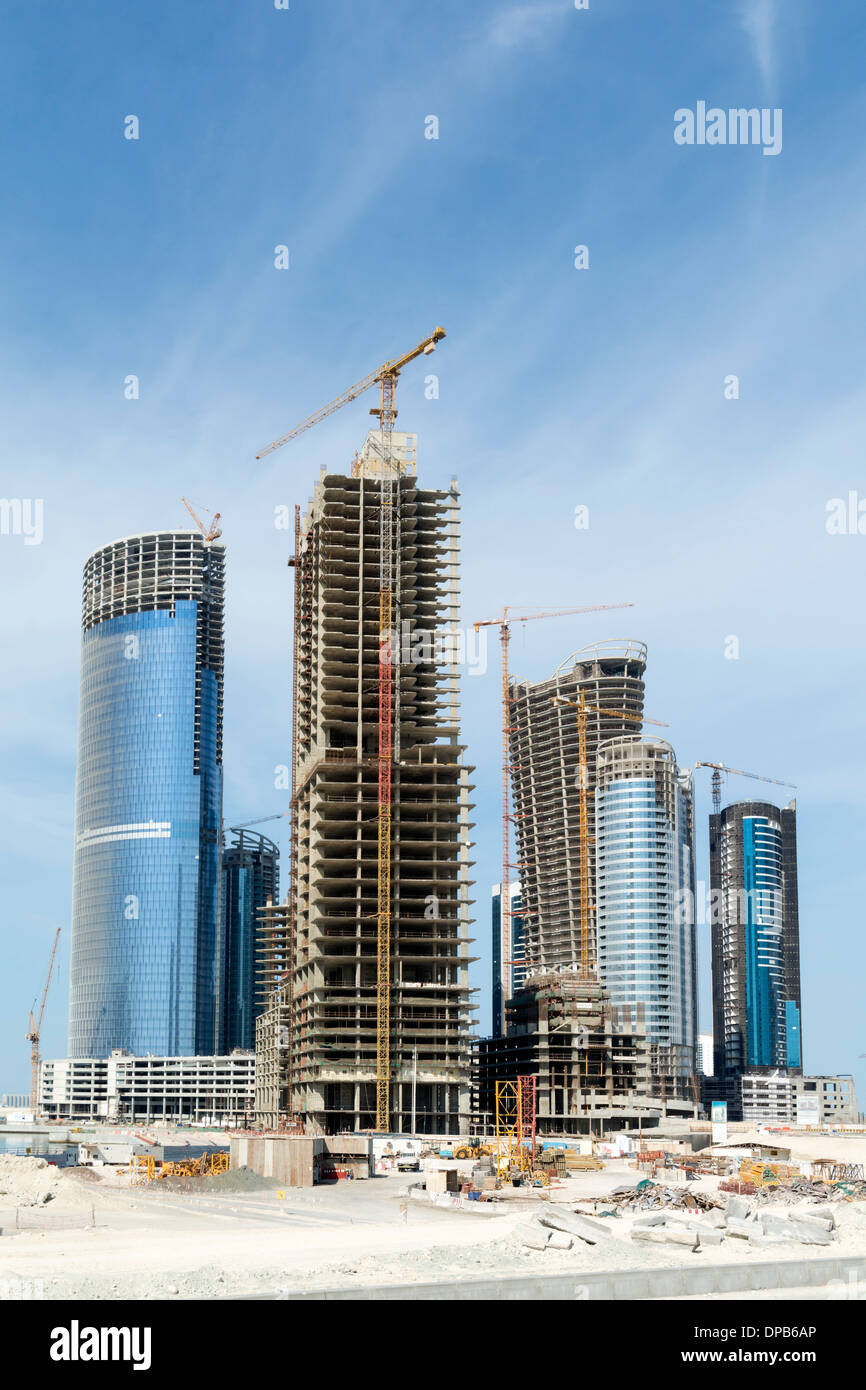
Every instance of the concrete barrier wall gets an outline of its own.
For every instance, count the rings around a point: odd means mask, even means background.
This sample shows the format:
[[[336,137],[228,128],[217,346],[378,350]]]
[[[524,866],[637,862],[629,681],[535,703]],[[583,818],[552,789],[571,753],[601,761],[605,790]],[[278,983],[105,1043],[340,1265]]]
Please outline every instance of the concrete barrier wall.
[[[832,1283],[839,1299],[849,1298],[866,1276],[866,1258],[834,1257],[684,1268],[575,1274],[521,1275],[482,1279],[453,1280],[407,1285],[383,1285],[345,1289],[313,1289],[271,1296],[289,1301],[423,1300],[428,1301],[617,1301],[665,1299],[706,1294],[722,1295],[740,1292],[779,1289],[823,1288]]]

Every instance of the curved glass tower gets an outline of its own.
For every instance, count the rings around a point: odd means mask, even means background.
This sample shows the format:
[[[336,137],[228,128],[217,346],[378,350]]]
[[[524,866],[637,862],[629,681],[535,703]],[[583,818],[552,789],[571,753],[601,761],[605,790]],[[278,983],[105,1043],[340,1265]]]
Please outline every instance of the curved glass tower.
[[[116,542],[91,554],[84,568],[78,769],[77,773],[69,1031],[69,1056],[104,1057],[115,1047],[138,1054],[173,1055],[213,1053],[217,1036],[222,725],[224,546],[206,543],[197,531],[147,533]]]
[[[639,734],[606,742],[599,747],[596,815],[598,971],[615,1005],[628,1009],[633,1023],[644,1020],[656,1079],[664,1077],[675,1093],[686,1095],[695,1066],[696,1024],[696,990],[694,900],[693,815],[690,773],[678,769],[673,748],[663,740]]]

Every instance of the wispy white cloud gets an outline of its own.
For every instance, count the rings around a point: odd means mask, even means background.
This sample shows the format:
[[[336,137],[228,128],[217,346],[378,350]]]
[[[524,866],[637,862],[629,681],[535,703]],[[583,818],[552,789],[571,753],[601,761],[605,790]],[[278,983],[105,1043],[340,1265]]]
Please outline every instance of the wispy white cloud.
[[[779,9],[778,0],[740,0],[739,13],[741,27],[747,34],[752,44],[755,60],[760,70],[765,90],[771,89],[775,80],[777,68],[777,51],[775,30]]]
[[[488,38],[493,45],[501,47],[512,47],[541,38],[547,33],[551,19],[565,14],[565,6],[561,0],[556,3],[537,4],[519,4],[508,7],[495,17],[489,27]]]

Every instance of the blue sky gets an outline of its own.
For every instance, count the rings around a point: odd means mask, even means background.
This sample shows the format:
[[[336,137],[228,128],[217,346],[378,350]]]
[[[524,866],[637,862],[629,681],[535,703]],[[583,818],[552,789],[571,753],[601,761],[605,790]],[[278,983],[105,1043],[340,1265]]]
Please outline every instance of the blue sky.
[[[459,475],[463,496],[465,622],[501,609],[634,601],[631,612],[544,621],[514,631],[513,670],[540,679],[574,649],[602,637],[635,636],[649,643],[646,713],[666,721],[681,763],[716,759],[798,784],[805,1063],[817,1071],[862,1071],[864,726],[861,596],[866,536],[827,534],[826,503],[866,486],[863,462],[864,164],[863,7],[854,0],[663,0],[517,2],[296,0],[282,12],[270,0],[94,1],[79,7],[7,0],[0,28],[0,266],[0,433],[4,497],[45,499],[42,544],[0,534],[5,659],[0,674],[3,943],[0,1091],[28,1085],[27,1011],[43,977],[54,926],[65,928],[43,1038],[45,1056],[65,1053],[81,567],[89,552],[120,535],[186,524],[180,494],[221,513],[228,552],[225,814],[231,820],[283,809],[272,769],[288,760],[291,577],[273,508],[306,501],[320,467],[347,464],[370,423],[362,400],[261,464],[255,450],[441,323],[449,334],[430,365],[407,370],[400,386],[400,426],[419,433],[419,475],[432,486]],[[488,675],[464,680],[464,734],[476,770],[477,948],[482,1027],[489,1025],[489,887],[498,877],[499,742],[498,651],[491,643]],[[697,104],[783,108],[783,151],[674,144],[674,111]],[[698,878],[707,878],[708,779],[698,773]],[[702,1026],[709,1027],[707,928],[701,929]],[[440,375],[439,399],[424,398],[425,371]],[[274,269],[276,245],[289,245],[291,270]],[[140,117],[140,139],[123,139],[128,114]],[[140,399],[124,399],[127,375],[140,377]],[[589,247],[589,269],[573,268],[577,244]],[[577,505],[589,506],[589,530],[573,527]],[[424,139],[427,116],[439,117],[439,140]],[[739,376],[739,400],[724,398],[728,375]],[[739,638],[739,660],[724,658],[728,636]],[[760,787],[731,781],[731,800]]]

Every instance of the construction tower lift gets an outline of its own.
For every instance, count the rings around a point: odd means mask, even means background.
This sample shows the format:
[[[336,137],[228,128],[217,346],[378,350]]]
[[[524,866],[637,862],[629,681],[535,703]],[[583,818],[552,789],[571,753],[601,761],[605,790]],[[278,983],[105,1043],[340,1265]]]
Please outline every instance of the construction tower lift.
[[[477,633],[481,627],[495,626],[499,628],[501,651],[502,743],[502,875],[500,889],[500,933],[502,944],[501,960],[506,965],[511,954],[510,851],[510,750],[509,746],[510,724],[510,694],[509,647],[512,623],[594,612],[608,611],[635,606],[631,603],[587,606],[519,615],[511,614],[507,606],[503,608],[502,615],[478,621],[472,625]],[[503,989],[503,1010],[505,1002],[505,993]]]
[[[399,499],[399,480],[393,465],[392,435],[397,414],[396,399],[397,382],[402,369],[421,355],[430,355],[447,333],[437,326],[432,333],[403,355],[386,362],[294,428],[265,447],[255,456],[261,460],[378,384],[380,391],[380,404],[369,412],[378,417],[382,440],[382,465],[380,494],[378,756],[377,929],[377,1003],[376,1126],[379,1131],[390,1131],[390,1001],[391,979],[391,814],[393,759],[393,660],[391,635],[395,625],[395,579],[399,564],[395,541],[395,514]]]
[[[640,724],[646,723],[668,728],[665,722],[625,712],[592,705],[586,701],[585,692],[581,689],[579,701],[573,701],[562,696],[553,696],[554,703],[574,707],[577,711],[576,719],[578,732],[579,788],[579,857],[580,913],[579,933],[580,947],[580,975],[585,978],[595,979],[595,962],[589,961],[590,915],[595,908],[595,903],[590,904],[589,862],[589,844],[595,842],[589,832],[588,801],[588,766],[586,740],[588,717],[590,713],[625,719]]]
[[[183,496],[181,499],[189,513],[195,522],[203,537],[207,546],[221,536],[222,532],[218,524],[221,514],[217,512],[213,516],[209,528],[202,522],[187,499]]]
[[[796,790],[795,784],[791,784],[780,780],[731,768],[723,764],[714,762],[699,761],[694,764],[695,769],[701,767],[713,769],[711,783],[713,810],[714,814],[719,814],[721,810],[722,782],[722,774],[742,776],[776,785],[784,786]]]
[[[30,1103],[35,1120],[38,1106],[39,1067],[40,1063],[40,1036],[49,988],[61,929],[58,927],[53,941],[38,1016],[35,1020],[32,1008],[29,1017],[29,1029],[25,1039],[31,1043],[31,1080]]]

